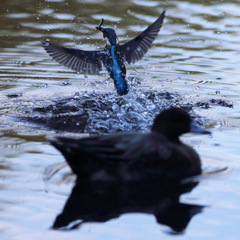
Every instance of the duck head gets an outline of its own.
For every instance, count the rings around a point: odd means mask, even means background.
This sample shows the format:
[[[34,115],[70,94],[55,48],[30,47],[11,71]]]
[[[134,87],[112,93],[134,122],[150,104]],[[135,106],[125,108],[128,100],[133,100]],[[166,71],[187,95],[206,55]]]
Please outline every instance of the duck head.
[[[193,123],[189,115],[186,110],[178,108],[173,108],[162,111],[159,115],[156,116],[156,117],[153,124],[152,129],[153,132],[158,132],[163,134],[170,140],[175,142],[179,142],[179,136],[182,134],[190,132],[193,133],[210,134],[210,132],[200,127]]]
[[[111,28],[107,28],[103,27],[102,26],[104,19],[102,19],[99,25],[100,26],[98,26],[95,28],[103,33],[103,36],[107,41],[110,45],[115,46],[117,45],[118,39],[117,41],[117,36],[115,30]]]

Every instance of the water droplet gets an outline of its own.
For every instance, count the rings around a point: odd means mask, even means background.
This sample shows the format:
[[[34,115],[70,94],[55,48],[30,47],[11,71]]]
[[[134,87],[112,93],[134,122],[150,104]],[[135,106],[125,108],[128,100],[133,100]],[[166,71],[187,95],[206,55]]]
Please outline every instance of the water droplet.
[[[118,104],[114,103],[112,106],[112,109],[114,112],[119,111],[119,107]]]
[[[42,86],[45,87],[45,88],[49,86],[48,85],[47,83]]]
[[[220,91],[216,91],[216,94],[219,95],[220,95]]]
[[[196,86],[195,89],[198,90],[201,88],[198,86]]]
[[[88,35],[87,37],[88,41],[90,38]]]
[[[179,41],[182,41],[182,38],[179,38]]]
[[[70,85],[69,80],[65,80],[64,82],[60,83],[61,86],[65,86]]]
[[[80,96],[79,92],[77,92],[75,93],[73,98],[75,99],[79,99],[80,97]]]

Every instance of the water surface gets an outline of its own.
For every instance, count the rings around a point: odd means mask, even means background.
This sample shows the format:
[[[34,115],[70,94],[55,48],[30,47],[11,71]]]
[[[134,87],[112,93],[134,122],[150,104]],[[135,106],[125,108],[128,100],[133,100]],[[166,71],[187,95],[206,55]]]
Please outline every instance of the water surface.
[[[239,239],[239,229],[240,211],[239,203],[240,163],[239,139],[240,119],[239,96],[240,92],[239,78],[240,52],[239,47],[240,1],[147,1],[135,0],[113,1],[79,1],[75,0],[43,1],[11,1],[1,0],[0,21],[1,34],[0,39],[0,99],[1,103],[0,116],[0,239],[25,239],[124,239]],[[69,135],[78,134],[67,127],[64,132],[54,128],[50,119],[58,115],[63,116],[86,113],[79,110],[82,103],[89,113],[83,132],[147,131],[155,114],[163,108],[172,105],[187,106],[197,122],[206,125],[212,132],[211,136],[186,135],[181,139],[195,148],[202,158],[204,172],[226,170],[200,178],[198,186],[191,192],[181,196],[181,203],[205,205],[203,212],[194,216],[184,232],[174,235],[169,227],[157,224],[154,216],[144,213],[126,214],[105,223],[88,223],[73,231],[58,231],[50,229],[56,217],[61,211],[74,183],[63,181],[60,172],[51,180],[45,180],[45,169],[65,160],[48,142],[45,138],[58,133]],[[119,100],[112,82],[104,70],[99,76],[86,76],[77,74],[53,62],[41,46],[41,41],[47,38],[59,45],[71,47],[78,47],[86,50],[104,48],[104,43],[101,33],[95,30],[101,18],[105,18],[105,24],[116,29],[121,44],[134,37],[156,19],[165,7],[167,11],[166,19],[158,37],[152,47],[141,61],[127,67],[127,72],[132,88],[129,94]],[[75,127],[82,124],[77,115],[73,122]],[[33,117],[42,124],[35,124],[25,120]],[[66,106],[70,108],[69,112],[65,112]]]

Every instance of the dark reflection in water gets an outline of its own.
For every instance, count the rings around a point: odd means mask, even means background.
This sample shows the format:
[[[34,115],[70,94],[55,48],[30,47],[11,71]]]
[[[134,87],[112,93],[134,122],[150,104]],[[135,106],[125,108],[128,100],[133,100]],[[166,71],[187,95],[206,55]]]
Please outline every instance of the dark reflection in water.
[[[181,194],[192,191],[192,189],[199,183],[195,182],[191,182],[183,184],[179,182],[163,183],[142,183],[138,182],[118,183],[86,182],[78,180],[76,184],[73,188],[72,192],[61,214],[57,216],[53,226],[54,229],[65,229],[67,230],[74,229],[85,223],[94,222],[105,222],[118,217],[123,214],[128,213],[143,213],[152,214],[155,216],[158,223],[169,226],[174,232],[182,232],[187,226],[193,216],[201,212],[204,207],[199,205],[185,204],[179,202],[179,198]]]

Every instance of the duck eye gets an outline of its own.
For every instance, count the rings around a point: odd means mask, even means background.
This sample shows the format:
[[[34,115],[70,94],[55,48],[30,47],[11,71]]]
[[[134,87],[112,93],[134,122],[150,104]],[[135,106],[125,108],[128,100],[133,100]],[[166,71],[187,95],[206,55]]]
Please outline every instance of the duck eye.
[[[103,33],[104,37],[107,37],[109,35],[105,32]]]

